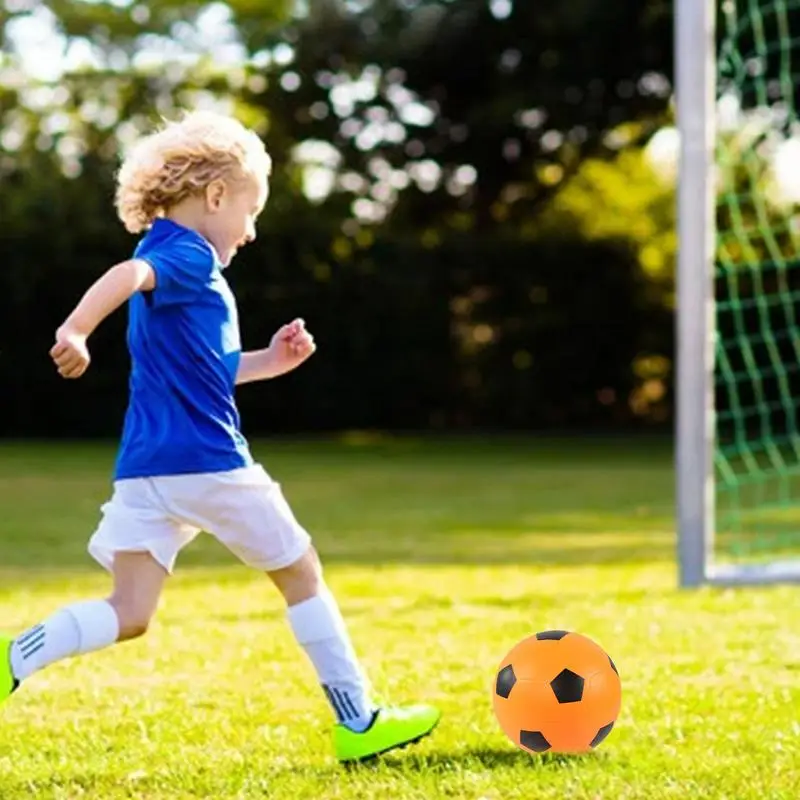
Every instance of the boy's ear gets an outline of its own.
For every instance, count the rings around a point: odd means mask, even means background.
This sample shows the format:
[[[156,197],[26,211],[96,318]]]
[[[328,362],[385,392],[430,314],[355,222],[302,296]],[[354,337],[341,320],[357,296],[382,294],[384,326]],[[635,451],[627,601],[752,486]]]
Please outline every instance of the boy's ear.
[[[215,212],[219,209],[226,190],[225,183],[220,179],[216,179],[209,184],[206,188],[205,197],[207,209],[211,212]]]

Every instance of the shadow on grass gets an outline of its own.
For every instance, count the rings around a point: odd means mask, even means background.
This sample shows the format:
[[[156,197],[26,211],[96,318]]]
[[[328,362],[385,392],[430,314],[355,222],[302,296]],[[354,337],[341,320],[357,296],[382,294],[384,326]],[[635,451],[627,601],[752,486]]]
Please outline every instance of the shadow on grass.
[[[515,769],[534,770],[540,772],[552,772],[570,769],[575,765],[606,760],[605,754],[595,751],[589,753],[570,755],[554,753],[533,754],[511,747],[486,747],[478,746],[452,752],[417,753],[412,750],[401,749],[363,762],[343,765],[333,764],[302,770],[313,772],[316,777],[330,779],[342,773],[357,776],[385,770],[441,774],[455,771],[480,769],[485,771]]]
[[[549,773],[572,769],[576,765],[605,760],[606,754],[596,752],[574,755],[565,755],[558,753],[528,753],[510,746],[504,747],[471,747],[451,752],[418,753],[404,748],[366,761],[349,764],[340,764],[330,761],[322,765],[304,765],[278,769],[271,777],[276,778],[288,772],[294,774],[299,773],[325,781],[335,781],[342,775],[355,778],[388,772],[442,775],[467,771],[474,772],[478,770],[485,772],[514,769]]]
[[[404,766],[411,769],[420,770],[446,771],[455,766],[472,768],[479,767],[486,769],[502,769],[518,767],[540,770],[558,770],[580,762],[595,761],[601,756],[596,752],[572,755],[553,753],[534,754],[509,747],[475,747],[449,754],[441,752],[426,754],[411,753],[404,756],[400,754],[387,754],[384,758],[384,763],[391,766]]]

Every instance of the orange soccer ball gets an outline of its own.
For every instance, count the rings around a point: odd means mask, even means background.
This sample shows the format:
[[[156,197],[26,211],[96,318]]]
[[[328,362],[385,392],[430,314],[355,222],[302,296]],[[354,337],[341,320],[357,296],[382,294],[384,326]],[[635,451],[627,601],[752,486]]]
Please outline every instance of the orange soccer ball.
[[[514,744],[530,752],[584,753],[597,747],[610,733],[618,716],[621,705],[621,685],[619,675],[613,661],[599,645],[581,634],[563,631],[543,631],[521,641],[505,656],[499,666],[492,695],[494,710],[501,727]]]

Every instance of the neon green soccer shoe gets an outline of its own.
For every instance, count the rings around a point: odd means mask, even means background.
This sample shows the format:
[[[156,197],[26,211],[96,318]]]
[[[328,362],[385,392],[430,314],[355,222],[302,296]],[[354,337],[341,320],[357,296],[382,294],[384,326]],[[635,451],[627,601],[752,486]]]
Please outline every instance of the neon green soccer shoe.
[[[383,707],[377,711],[369,728],[361,732],[354,732],[345,725],[337,724],[334,729],[334,746],[337,759],[341,762],[352,762],[370,759],[388,751],[414,743],[432,732],[439,721],[442,712],[433,707],[424,705],[417,705],[403,708],[391,707]]]
[[[10,655],[12,640],[5,637],[0,637],[0,702],[4,701],[17,688],[19,684],[12,673]]]

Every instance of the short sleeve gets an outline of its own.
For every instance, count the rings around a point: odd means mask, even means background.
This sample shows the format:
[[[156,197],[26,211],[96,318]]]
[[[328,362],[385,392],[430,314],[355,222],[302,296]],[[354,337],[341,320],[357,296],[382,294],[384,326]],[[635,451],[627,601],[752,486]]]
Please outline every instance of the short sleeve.
[[[180,236],[170,238],[156,246],[136,254],[136,258],[143,260],[151,266],[155,274],[155,287],[149,294],[149,299],[153,307],[167,306],[189,303],[196,299],[208,284],[214,268],[215,260],[209,245],[198,237]]]

